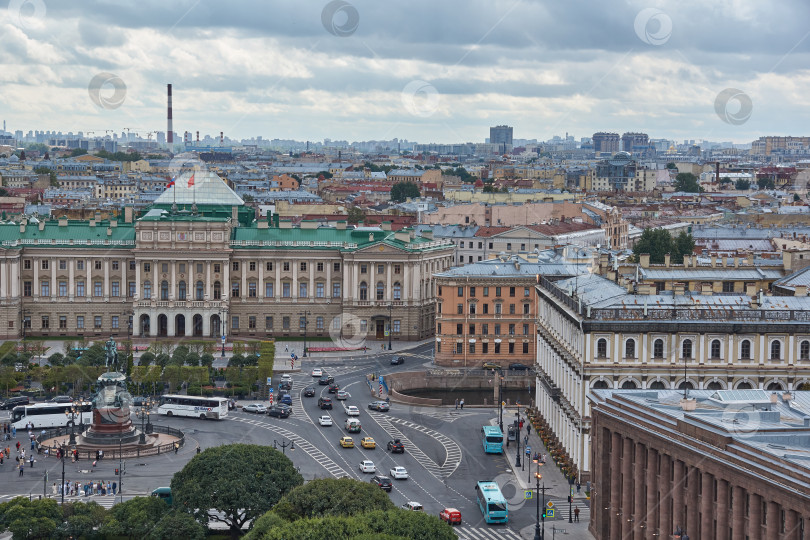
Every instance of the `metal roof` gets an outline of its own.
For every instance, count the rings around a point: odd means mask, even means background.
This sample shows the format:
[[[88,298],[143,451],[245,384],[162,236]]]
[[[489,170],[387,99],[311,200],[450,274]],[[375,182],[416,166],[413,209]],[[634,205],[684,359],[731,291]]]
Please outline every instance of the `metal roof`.
[[[764,390],[758,389],[747,389],[743,390],[719,390],[713,393],[709,399],[727,404],[755,404],[770,403],[770,393]]]

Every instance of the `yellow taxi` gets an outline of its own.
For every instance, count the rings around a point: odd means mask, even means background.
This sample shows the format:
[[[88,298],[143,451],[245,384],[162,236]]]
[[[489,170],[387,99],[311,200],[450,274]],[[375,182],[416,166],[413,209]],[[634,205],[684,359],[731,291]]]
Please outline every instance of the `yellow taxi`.
[[[345,436],[340,439],[339,443],[341,447],[346,448],[352,448],[354,447],[354,443],[352,438],[347,436]]]
[[[369,437],[365,437],[361,439],[361,445],[363,448],[370,449],[375,449],[376,447],[376,443],[373,438]]]

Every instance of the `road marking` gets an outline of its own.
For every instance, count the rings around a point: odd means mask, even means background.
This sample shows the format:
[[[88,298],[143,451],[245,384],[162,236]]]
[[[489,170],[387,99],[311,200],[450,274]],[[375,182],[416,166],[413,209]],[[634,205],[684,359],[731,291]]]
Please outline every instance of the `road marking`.
[[[472,527],[464,525],[454,526],[454,530],[458,535],[460,540],[494,540],[513,539],[520,540],[521,538],[519,534],[509,528],[500,526],[495,526],[491,528],[487,527]]]
[[[106,509],[110,509],[115,503],[120,502],[121,496],[120,494],[117,495],[105,495],[77,496],[64,496],[65,503],[86,502],[84,503],[95,502]],[[0,501],[5,501],[19,497],[38,499],[42,496],[32,493],[26,493],[24,494],[12,494],[0,495]],[[146,493],[129,493],[124,495],[126,501],[137,496],[146,496]],[[58,504],[61,501],[61,495],[54,495],[49,491],[48,498],[56,500]]]
[[[462,460],[462,452],[460,446],[452,439],[434,430],[410,421],[391,416],[387,416],[389,421],[414,429],[439,441],[442,445],[446,453],[446,457],[441,469],[444,476],[448,477],[453,474],[460,465]]]

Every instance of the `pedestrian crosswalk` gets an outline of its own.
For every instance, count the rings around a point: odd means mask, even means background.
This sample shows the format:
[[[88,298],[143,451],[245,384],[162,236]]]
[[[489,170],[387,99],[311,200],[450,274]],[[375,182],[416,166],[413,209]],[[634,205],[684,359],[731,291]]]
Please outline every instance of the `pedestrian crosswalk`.
[[[83,503],[95,502],[106,509],[110,509],[115,504],[121,501],[121,494],[117,495],[93,495],[85,497],[83,496],[65,496],[64,501],[66,503],[85,502]],[[23,497],[30,500],[42,499],[42,494],[24,493],[26,494],[8,494],[0,495],[0,502],[6,502],[18,497]],[[132,493],[124,496],[124,500],[128,500],[136,496],[144,496],[147,494],[136,494]],[[55,500],[61,503],[61,495],[54,496],[52,493],[48,493],[47,497]]]
[[[587,500],[575,498],[574,501],[569,510],[569,504],[567,500],[555,497],[546,498],[554,503],[554,518],[559,519],[565,522],[569,522],[569,511],[573,513],[575,508],[579,508],[579,522],[588,522],[590,518],[590,506],[586,504]]]
[[[506,527],[498,525],[489,527],[473,527],[465,525],[460,525],[453,528],[460,540],[520,540],[521,536],[516,532]]]

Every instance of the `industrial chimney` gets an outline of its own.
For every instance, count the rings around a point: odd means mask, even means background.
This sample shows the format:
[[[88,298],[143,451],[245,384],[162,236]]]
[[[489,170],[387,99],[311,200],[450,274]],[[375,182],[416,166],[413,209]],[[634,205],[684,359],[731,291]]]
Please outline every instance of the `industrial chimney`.
[[[224,144],[224,134],[221,130],[220,135],[220,146],[223,146]]]
[[[167,119],[167,142],[170,150],[173,144],[173,128],[172,105],[172,83],[167,85],[168,96]]]

